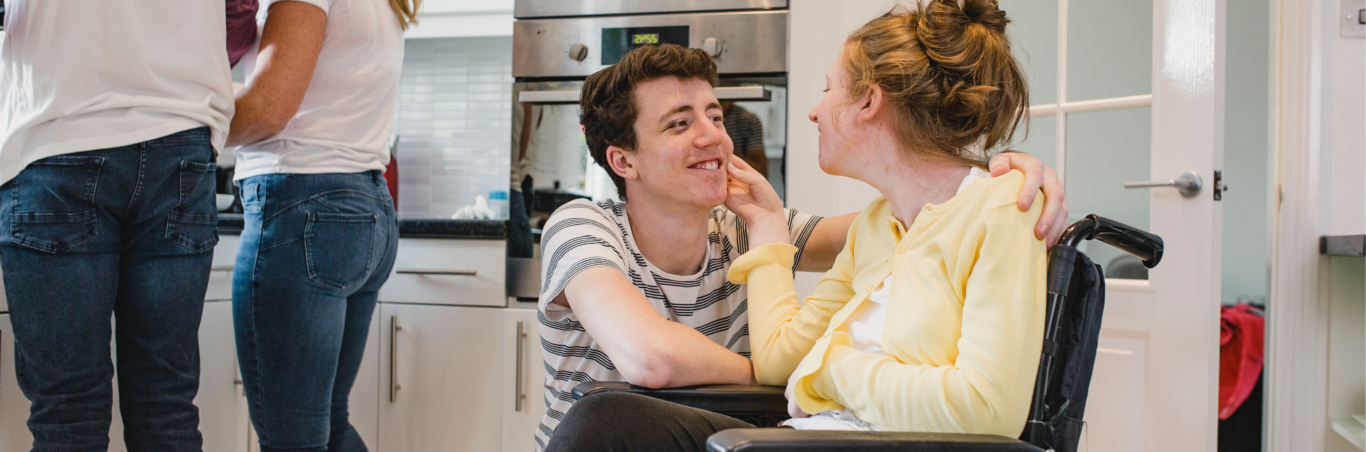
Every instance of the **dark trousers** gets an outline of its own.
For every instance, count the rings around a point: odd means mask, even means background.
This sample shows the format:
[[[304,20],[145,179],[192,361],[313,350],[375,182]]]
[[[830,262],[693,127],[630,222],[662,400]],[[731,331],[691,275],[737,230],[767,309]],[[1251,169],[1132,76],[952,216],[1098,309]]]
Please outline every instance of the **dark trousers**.
[[[193,403],[199,384],[198,332],[214,246],[217,240],[213,152],[208,128],[200,128],[129,146],[49,157],[32,163],[15,178],[0,187],[0,262],[14,330],[17,383],[32,404],[28,421],[35,451],[106,451],[112,404],[112,378],[117,367],[125,443],[129,450],[200,451],[199,413]],[[112,334],[118,362],[111,364],[110,348]]]
[[[596,451],[611,452],[646,451],[705,451],[707,438],[716,432],[736,428],[755,428],[751,424],[726,416],[636,394],[622,393],[605,393],[588,396],[573,405],[555,431],[544,452]]]
[[[378,292],[390,274],[396,254],[398,237],[396,213],[384,177],[377,171],[358,173],[303,174],[271,174],[245,178],[239,184],[246,217],[233,278],[233,312],[239,363],[245,385],[249,411],[263,451],[363,451],[367,449],[348,419],[349,395],[359,369]]]

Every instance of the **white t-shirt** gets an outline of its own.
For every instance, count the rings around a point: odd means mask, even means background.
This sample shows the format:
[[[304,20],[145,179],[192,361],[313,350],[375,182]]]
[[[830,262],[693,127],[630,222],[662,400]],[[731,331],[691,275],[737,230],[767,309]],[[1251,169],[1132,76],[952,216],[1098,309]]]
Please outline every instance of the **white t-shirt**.
[[[5,38],[0,56],[0,110],[0,183],[10,180],[32,162],[50,156],[125,146],[200,127],[210,127],[214,150],[222,149],[234,105],[227,52],[225,5],[223,0],[108,0],[102,1],[6,0]]]
[[[315,70],[298,112],[281,131],[259,142],[236,149],[235,179],[265,174],[285,173],[308,174],[331,173],[353,173],[374,170],[384,170],[390,159],[388,142],[392,127],[404,52],[403,30],[388,0],[275,0],[280,1],[299,1],[317,6],[327,14],[326,32]],[[248,85],[253,81],[259,48],[259,38],[257,47],[248,52],[241,63],[249,74]],[[272,0],[263,0],[261,4],[260,22],[262,31]]]
[[[884,338],[884,328],[886,321],[887,304],[890,294],[891,274],[875,290],[870,293],[864,306],[860,308],[864,311],[858,318],[850,322],[848,329],[851,341],[850,348],[877,355],[886,355],[881,346]],[[880,431],[878,427],[860,419],[849,410],[830,410],[805,418],[787,420],[785,424],[796,429],[807,430],[835,430]],[[990,177],[990,173],[973,166],[956,191],[961,192],[973,182]]]
[[[695,329],[715,342],[743,356],[749,357],[746,287],[729,283],[725,278],[731,262],[749,249],[747,229],[737,216],[722,207],[712,210],[708,218],[708,244],[703,266],[691,275],[672,275],[657,268],[641,256],[624,205],[607,200],[597,205],[585,200],[576,200],[561,207],[550,217],[543,230],[542,287],[538,304],[541,341],[547,374],[544,386],[547,409],[535,437],[540,448],[544,448],[559,422],[572,404],[571,390],[580,383],[592,381],[625,381],[609,357],[583,327],[572,310],[551,302],[579,272],[594,267],[607,267],[623,273],[643,295],[661,317]],[[800,260],[803,248],[820,217],[787,209],[791,243],[798,248],[793,269]]]

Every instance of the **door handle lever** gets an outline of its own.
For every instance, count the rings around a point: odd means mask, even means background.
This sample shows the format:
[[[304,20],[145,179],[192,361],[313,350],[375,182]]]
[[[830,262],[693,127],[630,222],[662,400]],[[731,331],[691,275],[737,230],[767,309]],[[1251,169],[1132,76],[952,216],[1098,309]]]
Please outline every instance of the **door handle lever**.
[[[1177,188],[1180,193],[1183,197],[1190,198],[1198,195],[1202,188],[1202,181],[1198,173],[1191,171],[1183,174],[1178,178],[1173,180],[1161,181],[1126,182],[1123,187],[1127,189],[1142,188],[1169,187]]]

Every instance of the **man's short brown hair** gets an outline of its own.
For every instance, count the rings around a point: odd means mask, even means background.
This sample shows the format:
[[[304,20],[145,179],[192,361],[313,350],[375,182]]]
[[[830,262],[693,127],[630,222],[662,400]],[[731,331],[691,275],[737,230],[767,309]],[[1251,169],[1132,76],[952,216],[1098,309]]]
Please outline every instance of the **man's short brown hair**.
[[[705,51],[668,44],[640,47],[626,54],[619,62],[588,77],[583,86],[580,103],[582,108],[580,122],[583,127],[590,153],[595,162],[605,170],[612,179],[621,198],[626,199],[625,180],[613,171],[607,159],[607,148],[614,145],[631,151],[635,150],[637,139],[633,126],[638,114],[633,91],[637,84],[665,77],[703,80],[716,87],[718,77],[716,64]]]

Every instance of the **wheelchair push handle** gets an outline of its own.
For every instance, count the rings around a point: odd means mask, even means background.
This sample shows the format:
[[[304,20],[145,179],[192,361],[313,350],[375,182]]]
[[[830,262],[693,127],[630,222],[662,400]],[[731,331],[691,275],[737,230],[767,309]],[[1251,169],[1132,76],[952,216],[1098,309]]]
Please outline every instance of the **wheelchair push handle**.
[[[1062,234],[1058,243],[1073,247],[1085,240],[1096,239],[1141,259],[1145,267],[1153,268],[1161,261],[1164,247],[1162,239],[1158,236],[1122,223],[1092,214],[1072,225]]]

